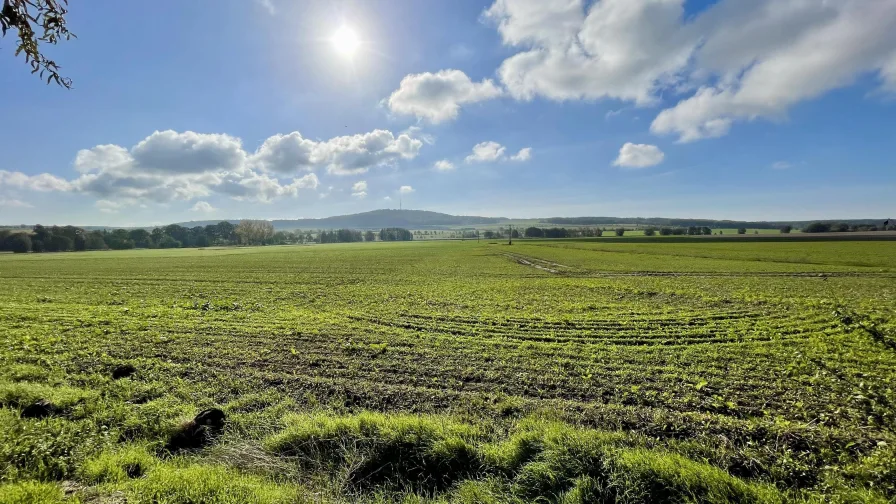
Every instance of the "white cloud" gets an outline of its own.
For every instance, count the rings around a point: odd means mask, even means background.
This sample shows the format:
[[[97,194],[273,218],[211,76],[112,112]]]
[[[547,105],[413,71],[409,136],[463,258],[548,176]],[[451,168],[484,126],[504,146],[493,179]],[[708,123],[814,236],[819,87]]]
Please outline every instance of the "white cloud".
[[[205,201],[197,201],[190,211],[201,213],[210,213],[216,210],[211,204]]]
[[[415,192],[415,191],[412,186],[404,185],[399,188],[399,193],[402,194],[409,194]]]
[[[539,96],[558,101],[615,98],[641,105],[656,104],[660,97],[684,97],[674,106],[659,113],[650,128],[655,134],[675,134],[683,142],[726,135],[735,122],[760,118],[781,119],[791,106],[853,83],[859,76],[869,73],[879,76],[882,90],[896,93],[896,0],[721,0],[693,17],[684,18],[684,0],[497,0],[482,14],[485,20],[495,24],[505,44],[521,50],[503,61],[497,73],[512,98],[527,100]]]
[[[304,138],[297,132],[269,137],[253,154],[244,150],[240,139],[228,135],[168,131],[155,131],[130,149],[115,145],[101,145],[79,151],[72,165],[79,175],[70,181],[48,173],[34,175],[0,170],[0,186],[39,191],[77,192],[94,196],[104,202],[97,207],[107,211],[115,211],[110,202],[125,201],[131,203],[185,201],[208,197],[215,193],[226,195],[238,200],[269,202],[282,197],[298,197],[304,190],[316,190],[321,182],[315,173],[296,174],[325,168],[331,174],[365,173],[372,167],[391,165],[399,161],[416,157],[424,142],[407,134],[394,135],[386,130],[333,138],[326,141],[315,141]]]
[[[518,153],[510,157],[511,161],[523,162],[527,161],[531,159],[532,151],[531,147],[527,147],[521,149]]]
[[[247,155],[242,148],[240,139],[224,134],[202,134],[189,131],[179,133],[172,130],[156,131],[133,147],[130,152],[136,169],[142,172],[173,173],[181,174],[188,173],[201,173],[220,170],[231,171],[241,170],[245,163]]]
[[[77,154],[74,163],[75,170],[82,173],[114,171],[123,171],[128,169],[134,162],[133,158],[128,150],[117,145],[110,144],[96,146],[90,149],[82,149]]]
[[[314,152],[318,142],[303,138],[299,132],[293,132],[285,135],[279,134],[267,138],[264,142],[252,156],[252,164],[260,170],[277,173],[293,173],[303,170],[310,170],[321,163],[321,159]]]
[[[532,158],[532,147],[521,148],[516,154],[508,157],[506,154],[506,147],[494,141],[486,141],[475,145],[472,150],[472,153],[465,158],[465,163],[478,163],[504,161],[525,162]],[[448,160],[437,161],[435,167],[437,170],[444,171],[455,168]],[[441,164],[446,162],[447,165]]]
[[[631,168],[643,168],[657,165],[663,161],[665,156],[663,152],[655,145],[643,144],[636,144],[628,142],[624,144],[620,150],[617,159],[612,163],[616,166]]]
[[[433,168],[438,171],[445,172],[454,170],[455,168],[454,164],[447,159],[443,159],[435,162]]]
[[[406,135],[413,139],[417,139],[421,140],[428,145],[434,145],[436,142],[436,138],[433,134],[426,133],[422,127],[417,125],[412,125],[400,133],[400,135]]]
[[[513,97],[524,101],[540,96],[559,101],[566,100],[613,98],[632,101],[644,105],[656,102],[655,91],[662,81],[674,81],[676,71],[685,65],[698,40],[681,28],[684,0],[603,0],[592,5],[587,13],[582,0],[498,0],[485,13],[486,18],[496,23],[506,46],[524,46],[525,50],[506,59],[498,70],[501,81]]]
[[[386,201],[390,201],[393,199],[389,196],[385,196],[383,199]]]
[[[777,161],[771,164],[772,169],[781,170],[788,169],[793,167],[793,164],[789,162],[785,161]]]
[[[0,197],[0,207],[11,208],[33,208],[33,205],[23,201],[16,199],[4,198]]]
[[[723,5],[716,8],[705,24],[711,33],[701,53],[701,63],[723,76],[718,84],[701,88],[697,94],[660,113],[650,128],[657,134],[677,134],[683,142],[724,135],[734,121],[759,118],[781,118],[793,104],[817,97],[831,90],[852,84],[861,73],[875,72],[880,75],[885,88],[893,83],[888,72],[889,64],[896,55],[896,3],[892,0],[786,3],[767,0],[758,11],[739,9],[734,5]],[[755,38],[751,44],[741,45]]]
[[[423,140],[413,138],[408,134],[401,134],[397,137],[387,130],[375,130],[368,133],[336,137],[322,143],[303,138],[299,132],[293,132],[287,135],[276,135],[268,138],[258,150],[249,157],[249,164],[261,170],[276,173],[294,173],[301,170],[311,170],[325,166],[329,173],[340,175],[365,173],[372,167],[391,164],[401,159],[414,159],[423,145]]]
[[[605,119],[608,120],[623,113],[625,111],[624,107],[619,109],[613,110],[609,110],[605,115]]]
[[[503,91],[488,78],[479,83],[473,82],[462,70],[448,69],[433,73],[411,74],[403,77],[398,90],[394,91],[388,99],[388,106],[393,113],[413,116],[426,119],[433,123],[443,122],[457,117],[460,106],[487,100],[500,96]]]
[[[359,199],[363,199],[367,196],[367,192],[368,186],[366,181],[360,181],[355,183],[352,187],[352,191],[351,195]]]
[[[0,170],[0,188],[5,187],[10,187],[43,192],[58,191],[67,191],[71,190],[71,184],[67,181],[54,175],[46,173],[30,176],[20,172],[12,172],[4,170]]]
[[[299,178],[294,178],[290,184],[284,184],[265,173],[248,172],[245,176],[226,177],[218,187],[219,191],[228,195],[237,200],[259,201],[267,203],[286,196],[297,197],[300,189],[317,189],[319,181],[316,175],[311,173]]]
[[[531,44],[550,47],[563,46],[578,32],[584,19],[582,0],[498,0],[482,14],[485,19],[496,23],[505,43],[509,45]]]
[[[466,163],[483,162],[491,162],[503,159],[506,148],[497,142],[491,141],[486,141],[475,145],[472,150],[472,154],[468,155],[465,159]]]
[[[400,135],[396,139],[391,132],[383,130],[374,130],[373,132],[349,136],[337,137],[319,145],[319,155],[327,164],[327,173],[340,175],[366,173],[370,167],[391,164],[401,159],[413,159],[418,153],[423,144],[421,140],[412,138],[407,135]]]

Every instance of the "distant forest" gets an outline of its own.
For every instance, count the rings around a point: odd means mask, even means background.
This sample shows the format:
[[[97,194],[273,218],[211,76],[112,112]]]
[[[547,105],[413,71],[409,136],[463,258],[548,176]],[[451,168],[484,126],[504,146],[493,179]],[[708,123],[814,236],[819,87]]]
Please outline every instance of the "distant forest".
[[[336,243],[366,241],[413,241],[413,235],[409,230],[401,228],[385,228],[376,233],[372,231],[363,232],[347,229],[333,231],[305,232],[275,231],[271,221],[255,220],[244,220],[235,225],[226,221],[204,226],[185,227],[174,224],[149,230],[141,229],[88,230],[73,226],[34,226],[31,230],[15,229],[0,230],[0,251],[20,253],[35,252],[56,252],[98,250],[122,250],[138,248],[181,248],[235,245],[276,245],[314,243]]]
[[[764,229],[779,229],[784,226],[790,226],[795,229],[803,229],[814,223],[842,226],[844,224],[848,226],[883,226],[883,220],[868,219],[805,221],[745,221],[723,220],[649,217],[650,218],[600,217],[556,217],[552,218],[540,219],[540,222],[558,225],[587,225],[585,226],[624,224],[642,226],[661,226],[682,228],[699,227],[732,229],[741,228]]]

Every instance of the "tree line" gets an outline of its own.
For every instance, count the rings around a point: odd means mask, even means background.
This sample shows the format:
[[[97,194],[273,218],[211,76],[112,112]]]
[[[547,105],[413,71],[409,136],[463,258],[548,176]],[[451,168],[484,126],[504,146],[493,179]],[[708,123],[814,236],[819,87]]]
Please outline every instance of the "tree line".
[[[662,236],[677,236],[686,235],[690,236],[711,235],[713,234],[713,230],[709,227],[705,226],[690,226],[686,227],[662,227],[658,229],[651,227],[645,228],[644,233],[647,236],[655,236],[657,233]]]
[[[592,228],[588,227],[567,229],[562,227],[558,228],[554,227],[541,228],[532,226],[525,229],[523,235],[527,238],[567,238],[590,237],[599,237],[603,235],[603,230],[599,228]]]
[[[741,228],[760,229],[779,229],[786,224],[796,228],[803,228],[813,223],[812,221],[744,221],[701,219],[685,219],[650,217],[556,217],[554,218],[541,219],[542,223],[561,225],[575,225],[598,226],[618,224],[623,225],[634,225],[640,227],[652,226],[656,228],[665,227],[675,228],[704,227],[716,229],[737,229]],[[845,219],[846,223],[851,226],[856,225],[877,225],[881,222],[871,219]]]
[[[204,226],[186,227],[175,224],[155,228],[151,230],[143,229],[88,230],[73,226],[49,226],[36,225],[31,229],[0,230],[0,251],[21,253],[34,252],[56,252],[98,250],[123,250],[139,248],[191,248],[234,245],[278,245],[312,243],[337,243],[363,241],[408,241],[414,238],[409,230],[401,228],[385,228],[378,233],[343,229],[332,231],[275,231],[272,222],[261,220],[243,220],[235,225],[227,221]]]
[[[319,232],[317,242],[322,243],[344,243],[382,241],[413,241],[413,233],[409,230],[402,228],[383,228],[377,233],[371,230],[363,231],[344,228],[343,229],[324,231]]]
[[[601,237],[605,231],[612,231],[615,236],[623,236],[628,229],[624,227],[616,227],[611,230],[599,228],[584,227],[580,228],[549,227],[541,228],[532,226],[525,229],[524,233],[524,237],[529,238],[568,238],[591,237]],[[663,236],[680,235],[710,235],[714,232],[708,227],[704,227],[691,226],[689,227],[647,227],[643,229],[644,236],[654,236],[658,234]]]
[[[896,230],[896,224],[883,225],[879,226],[871,224],[851,224],[844,222],[813,222],[802,228],[804,233],[848,232],[871,231],[879,231]]]

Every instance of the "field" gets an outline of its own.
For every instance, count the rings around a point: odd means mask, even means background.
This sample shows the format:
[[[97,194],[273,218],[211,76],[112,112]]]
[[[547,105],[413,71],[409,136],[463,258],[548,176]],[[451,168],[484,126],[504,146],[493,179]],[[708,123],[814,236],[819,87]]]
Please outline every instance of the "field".
[[[0,255],[0,502],[496,502],[895,502],[896,493],[896,241],[631,243],[609,240],[519,241],[512,246],[475,240],[215,249]],[[222,430],[204,432],[194,446],[182,447],[197,411],[218,407],[228,415]],[[56,407],[45,419],[21,418],[25,408],[43,398]],[[113,369],[129,362],[137,372],[114,380]]]

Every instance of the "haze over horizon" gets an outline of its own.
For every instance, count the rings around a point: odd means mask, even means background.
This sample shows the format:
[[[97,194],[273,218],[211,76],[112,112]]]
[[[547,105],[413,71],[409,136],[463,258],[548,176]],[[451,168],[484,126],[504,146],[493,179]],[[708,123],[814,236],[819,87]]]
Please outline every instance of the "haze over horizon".
[[[596,216],[701,218],[758,221],[885,218],[895,215],[896,167],[892,159],[896,114],[896,0],[848,0],[826,3],[797,0],[510,0],[437,2],[389,1],[221,1],[212,10],[200,4],[164,1],[71,3],[68,25],[79,38],[44,48],[74,82],[71,92],[36,81],[9,43],[0,46],[0,89],[8,99],[0,143],[0,224],[26,223],[125,226],[149,226],[194,220],[318,218],[402,206],[460,215],[518,218]]]

